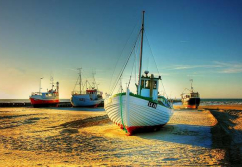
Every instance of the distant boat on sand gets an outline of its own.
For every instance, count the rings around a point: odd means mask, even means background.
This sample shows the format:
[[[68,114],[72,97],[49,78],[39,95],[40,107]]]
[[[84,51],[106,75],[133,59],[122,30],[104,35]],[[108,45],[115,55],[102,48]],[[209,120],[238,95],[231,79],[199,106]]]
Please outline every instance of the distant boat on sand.
[[[41,92],[41,80],[44,78],[40,78],[40,87],[39,92],[33,92],[29,98],[31,103],[33,106],[34,107],[52,106],[57,106],[59,102],[59,82],[56,82],[56,88],[54,91],[54,81],[52,76],[51,79],[52,88],[46,92]]]
[[[173,105],[163,96],[158,95],[159,82],[161,79],[161,77],[155,77],[153,74],[149,75],[149,71],[145,71],[145,75],[142,75],[142,60],[143,44],[144,22],[144,10],[143,12],[142,27],[140,31],[141,38],[140,47],[139,72],[138,84],[134,84],[136,85],[137,94],[131,93],[129,87],[129,83],[126,90],[123,93],[122,84],[120,84],[120,92],[111,96],[106,99],[104,104],[107,114],[112,121],[126,131],[127,135],[131,135],[138,131],[154,131],[158,130],[167,123],[170,119],[173,113]],[[122,77],[120,75],[119,79]]]
[[[102,93],[103,92],[97,91],[99,90],[95,87],[97,86],[93,75],[94,82],[91,84],[87,81],[86,80],[85,87],[86,85],[86,90],[84,91],[82,91],[82,87],[84,87],[84,85],[82,82],[81,68],[79,68],[79,76],[77,81],[77,83],[79,79],[79,85],[80,91],[74,91],[72,92],[71,103],[74,107],[96,107],[101,103],[103,102]],[[89,88],[92,88],[90,89],[87,88],[87,84],[89,84]]]
[[[191,80],[191,89],[187,89],[187,88],[183,91],[186,91],[186,90],[190,92],[184,93],[184,92],[181,94],[181,98],[183,106],[186,108],[190,108],[197,109],[200,103],[200,96],[198,92],[194,92],[192,84],[193,80],[191,78],[190,82]]]

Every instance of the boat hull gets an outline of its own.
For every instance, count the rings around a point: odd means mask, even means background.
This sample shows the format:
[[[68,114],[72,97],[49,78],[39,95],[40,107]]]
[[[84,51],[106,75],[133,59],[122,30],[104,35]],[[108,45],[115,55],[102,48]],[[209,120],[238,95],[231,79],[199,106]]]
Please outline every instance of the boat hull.
[[[127,134],[127,135],[131,135],[138,132],[147,132],[160,130],[162,127],[166,125],[166,124],[157,125],[151,126],[131,126],[129,127],[127,126],[124,128],[125,127],[121,124],[116,124],[122,129],[125,129],[126,129],[128,133]]]
[[[36,97],[30,97],[30,101],[33,106],[36,107],[40,107],[53,106],[57,106],[59,102],[59,99],[44,99]]]
[[[126,130],[128,135],[131,135],[136,132],[151,130],[158,130],[168,122],[173,114],[173,109],[164,105],[161,105],[151,101],[133,96],[131,96],[128,92],[128,96],[127,94],[111,97],[105,100],[104,106],[108,116],[115,124]]]
[[[91,100],[89,96],[87,95],[73,95],[71,99],[71,103],[73,107],[97,107],[103,100],[103,99]]]
[[[185,98],[187,99],[182,99],[182,103],[185,108],[197,109],[200,104],[200,98]]]

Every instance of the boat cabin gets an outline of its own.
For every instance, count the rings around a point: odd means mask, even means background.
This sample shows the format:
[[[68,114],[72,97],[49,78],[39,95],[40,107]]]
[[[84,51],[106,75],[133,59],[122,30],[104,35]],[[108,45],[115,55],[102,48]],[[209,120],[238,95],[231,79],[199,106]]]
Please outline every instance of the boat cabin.
[[[191,98],[199,98],[199,93],[197,91],[196,93],[194,92],[192,93],[191,94]]]
[[[198,92],[193,92],[189,94],[182,94],[182,98],[185,98],[183,99],[188,98],[199,98],[200,97]]]
[[[145,72],[146,76],[141,75],[141,91],[140,95],[146,97],[152,98],[153,100],[157,100],[158,98],[158,92],[159,84],[159,80],[161,80],[161,77],[155,78],[153,74],[152,73],[149,77],[148,74],[150,72],[146,71]]]
[[[98,98],[97,95],[97,89],[93,89],[91,90],[87,89],[86,92],[86,94],[89,94],[91,100],[96,100]]]

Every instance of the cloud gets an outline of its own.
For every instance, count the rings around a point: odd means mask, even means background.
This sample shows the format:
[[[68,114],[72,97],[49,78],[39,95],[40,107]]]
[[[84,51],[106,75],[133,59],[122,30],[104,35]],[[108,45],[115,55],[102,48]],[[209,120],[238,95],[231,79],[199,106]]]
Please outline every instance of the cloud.
[[[242,73],[242,68],[233,68],[235,69],[231,68],[230,69],[226,69],[220,72],[223,73]]]
[[[163,69],[172,70],[178,70],[195,69],[211,69],[216,73],[242,73],[242,63],[237,63],[239,62],[234,63],[230,63],[224,62],[214,61],[213,64],[197,65],[174,65],[169,68],[165,68]]]
[[[187,69],[202,68],[218,68],[223,66],[215,64],[213,65],[175,65],[171,68],[169,69],[172,70],[180,70]]]
[[[242,63],[231,63],[217,62],[217,61],[213,63],[215,63],[222,66],[224,68],[220,71],[218,72],[220,73],[225,73],[229,74],[234,73],[242,73]]]

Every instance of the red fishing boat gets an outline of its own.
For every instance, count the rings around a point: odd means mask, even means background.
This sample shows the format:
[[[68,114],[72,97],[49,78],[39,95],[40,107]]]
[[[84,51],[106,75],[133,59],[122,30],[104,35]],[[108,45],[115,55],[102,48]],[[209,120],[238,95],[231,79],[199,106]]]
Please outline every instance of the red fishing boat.
[[[34,108],[35,107],[52,106],[57,106],[59,102],[59,82],[56,82],[56,89],[53,88],[55,87],[53,82],[53,78],[51,78],[52,83],[52,88],[46,92],[41,92],[41,80],[44,78],[41,78],[40,81],[40,87],[39,92],[33,92],[30,97],[30,101]]]

